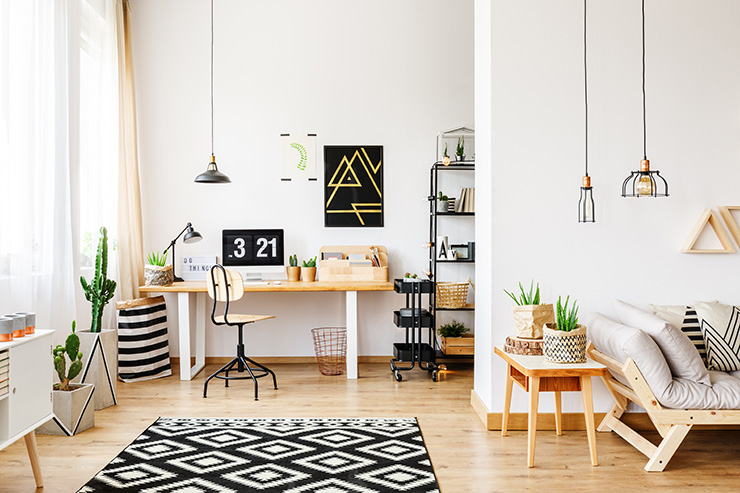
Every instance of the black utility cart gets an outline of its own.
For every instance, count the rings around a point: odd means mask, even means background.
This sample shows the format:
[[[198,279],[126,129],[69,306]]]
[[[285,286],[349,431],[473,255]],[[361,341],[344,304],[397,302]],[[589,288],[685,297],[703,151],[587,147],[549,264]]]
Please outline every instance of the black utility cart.
[[[390,367],[397,381],[403,381],[401,371],[408,371],[414,369],[418,361],[420,369],[429,372],[434,382],[438,380],[438,367],[435,362],[436,354],[436,341],[433,314],[422,307],[422,294],[432,297],[435,287],[434,281],[422,280],[394,279],[394,289],[397,293],[406,294],[406,307],[394,312],[394,324],[405,329],[405,343],[394,343],[393,351],[394,357],[390,362]],[[428,342],[421,342],[426,328]],[[398,366],[397,363],[410,363],[409,367]]]

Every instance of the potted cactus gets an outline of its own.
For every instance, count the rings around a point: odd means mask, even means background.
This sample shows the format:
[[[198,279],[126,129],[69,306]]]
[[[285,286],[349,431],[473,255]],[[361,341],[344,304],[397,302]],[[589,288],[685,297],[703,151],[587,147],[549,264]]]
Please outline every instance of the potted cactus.
[[[307,282],[311,282],[315,281],[316,271],[316,257],[313,258],[308,260],[309,261],[303,260],[302,264],[301,273],[301,280]]]
[[[54,419],[44,424],[36,431],[41,434],[62,435],[70,436],[94,426],[94,414],[92,400],[94,389],[94,384],[75,384],[70,382],[82,371],[82,361],[83,353],[79,351],[81,341],[75,331],[76,324],[73,320],[71,334],[67,336],[64,346],[58,345],[53,349],[52,354],[55,369],[60,383],[54,384],[52,396]],[[70,363],[67,371],[67,358]]]
[[[117,360],[118,347],[116,329],[102,329],[102,319],[105,306],[113,297],[116,287],[116,281],[107,278],[108,252],[108,239],[106,227],[101,227],[95,262],[94,277],[88,282],[84,277],[80,278],[81,283],[86,299],[91,302],[92,319],[90,329],[79,331],[82,351],[86,356],[81,374],[76,378],[83,383],[93,383],[96,389],[95,396],[95,411],[116,404]]]
[[[527,339],[541,339],[543,336],[543,328],[546,323],[551,323],[555,321],[552,304],[541,304],[539,284],[535,287],[533,280],[527,293],[519,282],[520,292],[519,297],[506,290],[503,291],[516,303],[512,308],[513,312],[516,337]]]
[[[444,195],[442,191],[439,191],[437,198],[436,207],[437,213],[447,213],[449,209],[449,205],[448,201],[449,199],[447,195]]]
[[[448,146],[446,142],[443,154],[443,161],[442,161],[445,166],[448,166],[450,163],[451,162],[450,157],[448,154]]]
[[[147,263],[144,268],[145,270],[145,285],[160,286],[169,285],[173,283],[174,277],[174,273],[172,265],[166,264],[168,252],[165,250],[164,254],[160,254],[159,251],[151,251],[147,256]]]
[[[464,140],[464,136],[458,137],[458,141],[456,149],[456,160],[460,162],[464,161],[465,159],[464,148],[465,143]]]
[[[302,267],[298,266],[297,256],[298,255],[294,254],[289,257],[289,266],[286,267],[287,275],[289,281],[299,281],[300,279],[301,268]]]
[[[559,296],[556,307],[557,323],[547,323],[544,329],[543,350],[546,360],[557,363],[584,363],[586,359],[586,350],[587,340],[586,327],[578,323],[578,308],[575,300],[568,310],[569,295],[563,305]]]

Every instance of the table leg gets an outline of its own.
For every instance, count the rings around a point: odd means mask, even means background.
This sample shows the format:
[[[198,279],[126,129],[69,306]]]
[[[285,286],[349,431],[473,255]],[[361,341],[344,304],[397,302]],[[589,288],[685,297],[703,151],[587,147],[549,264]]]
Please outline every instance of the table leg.
[[[180,373],[180,380],[191,380],[190,366],[191,362],[190,329],[190,293],[183,292],[178,294],[179,341]]]
[[[555,413],[556,435],[562,435],[562,418],[561,395],[561,391],[554,391],[555,399]]]
[[[511,376],[511,365],[507,364],[506,374],[505,393],[504,407],[503,412],[502,421],[501,436],[503,437],[507,435],[508,423],[510,411],[511,400],[513,384],[513,379]]]
[[[206,308],[207,300],[206,293],[195,293],[196,313],[196,319],[195,328],[196,328],[194,345],[195,359],[195,366],[190,369],[190,379],[194,378],[205,366],[205,346],[206,332],[205,328],[206,324]]]
[[[592,465],[597,467],[598,463],[596,445],[596,434],[593,411],[591,377],[589,376],[581,376],[581,389],[584,407],[584,413],[587,433]]]
[[[529,399],[528,434],[528,467],[534,467],[535,448],[537,421],[539,395],[540,377],[529,377]]]
[[[38,453],[35,435],[35,431],[32,431],[24,436],[25,442],[31,465],[37,488],[43,488],[43,481],[40,463]]]
[[[347,340],[346,361],[347,379],[358,379],[358,322],[357,299],[357,291],[346,291],[346,318]]]

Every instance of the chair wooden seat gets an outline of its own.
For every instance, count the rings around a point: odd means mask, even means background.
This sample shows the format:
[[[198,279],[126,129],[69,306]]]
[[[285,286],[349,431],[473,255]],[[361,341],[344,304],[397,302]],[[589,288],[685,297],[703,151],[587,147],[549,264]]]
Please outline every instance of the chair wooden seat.
[[[242,324],[251,323],[264,320],[275,318],[275,315],[260,315],[238,314],[231,314],[227,316],[230,325]],[[226,324],[224,315],[219,316],[214,317],[215,322],[221,324]]]
[[[230,302],[240,300],[244,294],[244,286],[242,277],[239,273],[225,269],[222,265],[212,265],[208,287],[208,294],[213,300],[211,319],[215,325],[237,326],[238,330],[238,344],[236,350],[236,357],[207,378],[204,385],[203,398],[207,397],[208,383],[214,378],[224,379],[225,387],[229,387],[229,380],[249,379],[253,380],[255,400],[258,400],[258,377],[272,376],[275,390],[278,390],[276,377],[273,371],[246,356],[243,335],[243,329],[244,325],[276,317],[272,315],[229,314]],[[218,302],[225,303],[223,315],[215,316]],[[237,376],[229,376],[229,372],[237,372]],[[249,375],[239,376],[246,371]]]

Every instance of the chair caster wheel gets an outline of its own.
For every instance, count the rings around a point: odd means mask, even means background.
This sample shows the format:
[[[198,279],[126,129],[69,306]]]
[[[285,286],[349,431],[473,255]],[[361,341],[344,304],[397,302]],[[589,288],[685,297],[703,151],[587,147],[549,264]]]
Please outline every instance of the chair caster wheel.
[[[396,380],[396,381],[401,382],[403,378],[400,372],[396,371],[394,372],[394,376]]]
[[[439,371],[435,370],[432,373],[432,380],[433,382],[437,382],[438,380],[438,372]]]

